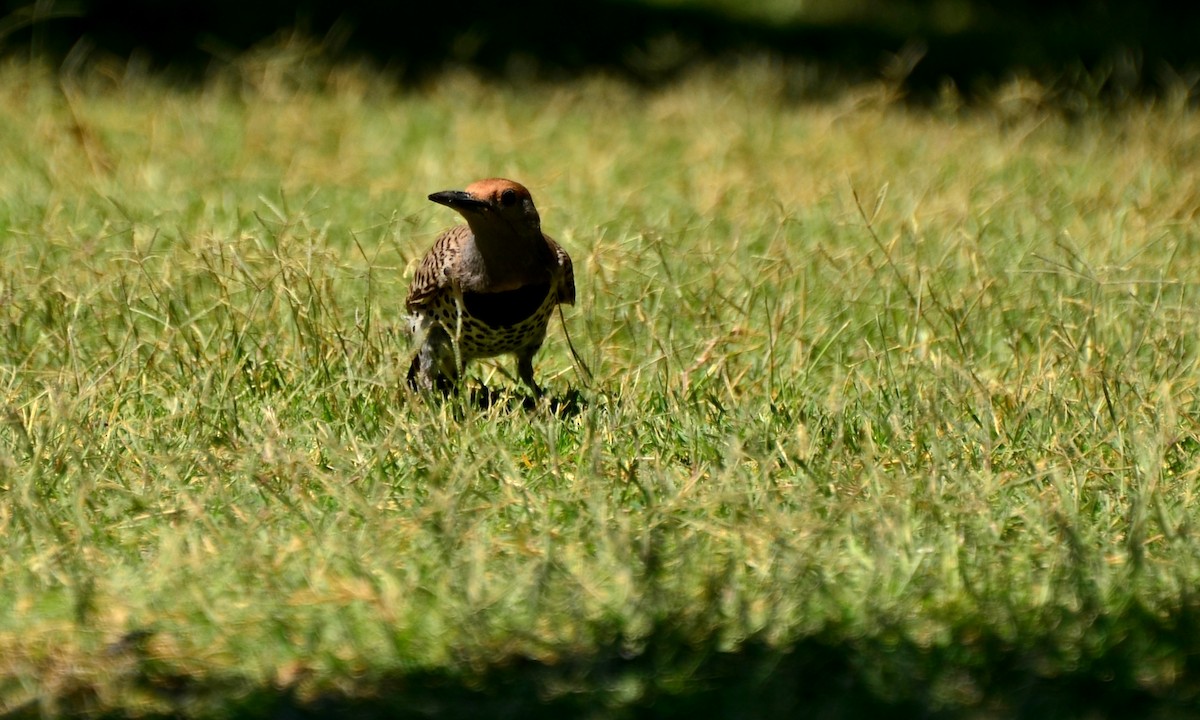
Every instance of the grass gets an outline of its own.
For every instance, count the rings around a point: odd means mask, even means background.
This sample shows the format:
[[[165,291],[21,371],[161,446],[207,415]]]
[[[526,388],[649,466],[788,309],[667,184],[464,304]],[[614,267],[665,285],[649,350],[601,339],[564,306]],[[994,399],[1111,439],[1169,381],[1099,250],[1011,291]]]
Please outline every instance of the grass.
[[[885,86],[856,86],[825,102],[789,102],[807,71],[749,59],[651,92],[604,79],[512,89],[452,73],[414,92],[396,92],[366,70],[323,68],[286,49],[252,56],[198,90],[175,90],[113,70],[68,83],[28,63],[0,67],[0,375],[6,421],[0,429],[0,714],[118,716],[564,716],[855,714],[1188,716],[1200,692],[1198,477],[1200,119],[1182,97],[1063,117],[1040,101],[1038,86],[1016,80],[978,107],[905,108]],[[463,398],[424,404],[406,392],[402,297],[413,265],[452,215],[424,197],[492,174],[517,178],[532,188],[546,227],[574,256],[580,302],[565,318],[596,379],[584,384],[555,325],[535,368],[559,406],[527,409],[505,363],[477,365],[470,377],[499,395],[487,408]]]

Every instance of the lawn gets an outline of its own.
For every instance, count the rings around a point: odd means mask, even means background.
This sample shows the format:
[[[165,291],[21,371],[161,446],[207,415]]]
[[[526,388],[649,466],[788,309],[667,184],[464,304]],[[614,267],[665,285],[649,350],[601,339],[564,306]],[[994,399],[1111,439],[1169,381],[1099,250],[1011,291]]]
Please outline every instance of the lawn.
[[[1200,116],[1182,94],[1108,104],[1077,99],[1065,114],[1035,82],[1014,80],[967,107],[948,90],[933,106],[908,106],[887,83],[805,95],[813,70],[764,60],[695,69],[671,84],[644,89],[598,75],[567,83],[492,84],[461,71],[400,90],[368,68],[326,68],[296,46],[248,55],[198,87],[176,88],[111,65],[70,81],[29,62],[0,65],[0,494],[0,712],[26,718],[86,714],[114,717],[367,717],[928,716],[1189,717],[1200,698],[1200,394]],[[580,302],[563,319],[593,379],[576,367],[557,319],[534,367],[551,400],[528,404],[509,360],[474,365],[462,395],[429,402],[409,393],[403,297],[416,261],[455,216],[425,195],[498,174],[531,188],[546,228],[574,257]]]

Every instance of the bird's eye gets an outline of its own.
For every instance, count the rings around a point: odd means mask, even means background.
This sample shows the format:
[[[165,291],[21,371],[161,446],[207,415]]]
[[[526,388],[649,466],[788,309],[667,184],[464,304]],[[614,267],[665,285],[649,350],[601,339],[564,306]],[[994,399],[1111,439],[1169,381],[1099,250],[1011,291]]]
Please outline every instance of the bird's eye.
[[[517,201],[517,193],[512,189],[505,189],[500,196],[500,201],[503,206],[511,206]]]

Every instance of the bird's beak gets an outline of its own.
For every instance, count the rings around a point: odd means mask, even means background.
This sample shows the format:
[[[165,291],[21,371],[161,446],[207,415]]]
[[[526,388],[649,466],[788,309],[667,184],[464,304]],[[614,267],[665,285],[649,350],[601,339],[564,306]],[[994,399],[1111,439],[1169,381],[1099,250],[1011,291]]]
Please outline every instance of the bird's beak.
[[[441,191],[427,196],[430,201],[450,207],[457,210],[481,209],[488,207],[488,203],[464,191]]]

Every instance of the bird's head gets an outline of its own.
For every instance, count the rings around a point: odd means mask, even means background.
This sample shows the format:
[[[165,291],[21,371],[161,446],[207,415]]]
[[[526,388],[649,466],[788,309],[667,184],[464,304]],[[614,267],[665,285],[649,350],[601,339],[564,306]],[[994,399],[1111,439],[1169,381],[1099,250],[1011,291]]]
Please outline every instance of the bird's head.
[[[508,228],[519,235],[532,234],[541,235],[540,219],[529,191],[522,185],[514,181],[500,178],[490,178],[471,183],[466,189],[437,192],[428,196],[429,200],[449,207],[459,212],[478,235],[485,228],[497,230]]]

